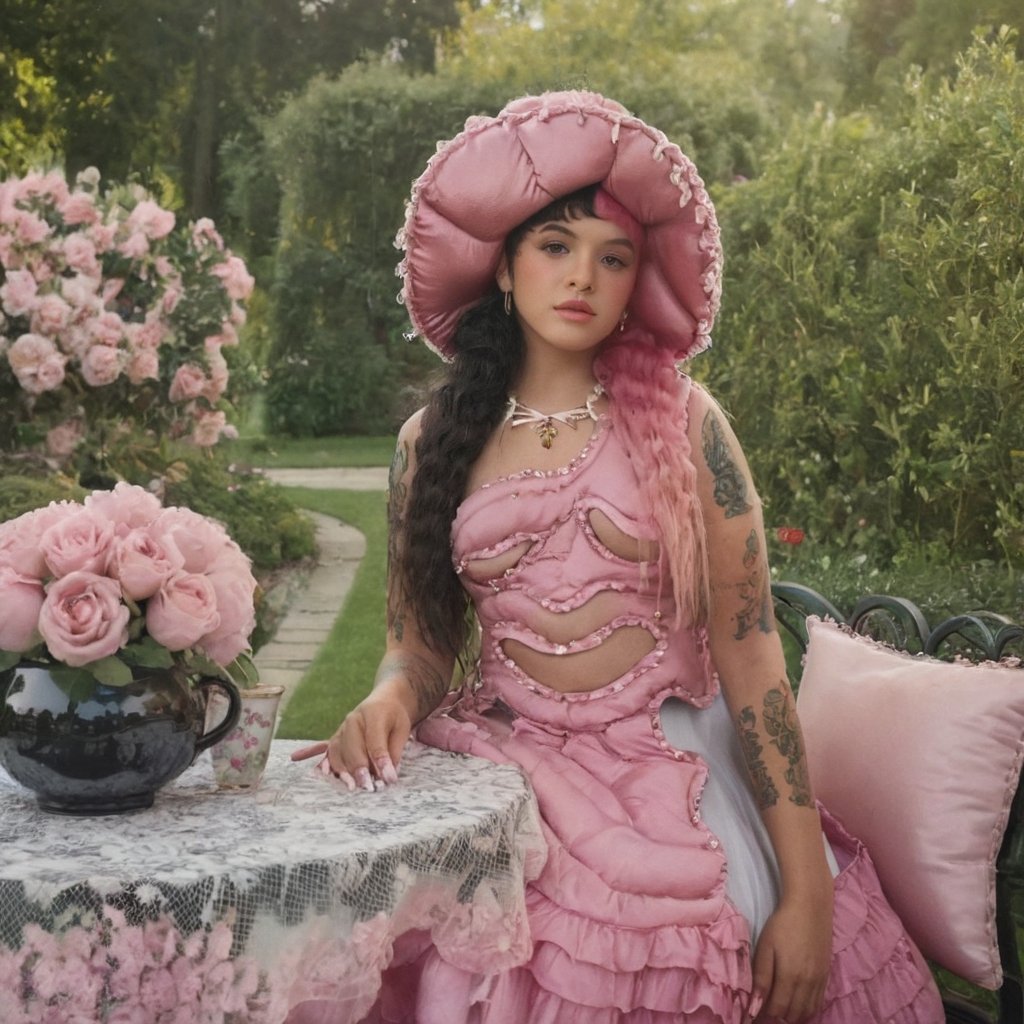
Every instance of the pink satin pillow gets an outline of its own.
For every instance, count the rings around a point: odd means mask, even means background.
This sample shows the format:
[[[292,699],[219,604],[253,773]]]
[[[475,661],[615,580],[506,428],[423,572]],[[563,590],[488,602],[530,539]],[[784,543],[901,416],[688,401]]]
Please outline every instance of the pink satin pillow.
[[[808,619],[809,642],[797,704],[807,747],[811,779],[817,796],[868,848],[887,896],[925,957],[984,988],[997,989],[1002,981],[995,922],[995,864],[1024,759],[1024,669],[990,664],[949,663],[902,653],[813,617]]]

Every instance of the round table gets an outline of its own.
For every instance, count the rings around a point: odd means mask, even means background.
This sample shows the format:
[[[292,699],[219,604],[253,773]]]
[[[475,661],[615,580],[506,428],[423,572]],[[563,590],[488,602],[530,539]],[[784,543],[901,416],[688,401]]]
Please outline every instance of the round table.
[[[281,1024],[298,1005],[314,1001],[337,1024],[360,1021],[375,1001],[396,940],[407,934],[427,935],[445,959],[484,973],[520,964],[530,956],[523,886],[540,871],[545,850],[532,794],[518,769],[410,744],[403,759],[398,783],[371,793],[353,792],[288,755],[303,743],[277,740],[261,785],[253,791],[218,791],[207,756],[158,793],[153,808],[117,817],[71,818],[39,811],[32,795],[0,772],[0,1018],[6,1024],[37,1024],[39,1020],[143,1021],[147,1024]]]

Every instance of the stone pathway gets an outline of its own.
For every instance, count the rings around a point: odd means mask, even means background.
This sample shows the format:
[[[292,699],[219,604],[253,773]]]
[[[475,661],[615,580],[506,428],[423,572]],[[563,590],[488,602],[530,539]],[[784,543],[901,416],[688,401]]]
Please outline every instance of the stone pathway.
[[[308,512],[315,524],[318,549],[318,561],[305,585],[294,597],[272,640],[261,648],[254,658],[263,683],[284,685],[283,709],[329,633],[342,607],[365,549],[365,537],[354,528],[330,516]],[[269,479],[286,486],[299,486],[319,489],[386,490],[388,469],[374,467],[354,469],[275,469],[266,471]]]

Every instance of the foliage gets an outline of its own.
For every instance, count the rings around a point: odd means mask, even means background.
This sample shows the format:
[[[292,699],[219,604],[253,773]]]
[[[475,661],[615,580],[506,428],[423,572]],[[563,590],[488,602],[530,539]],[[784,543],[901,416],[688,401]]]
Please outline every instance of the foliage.
[[[267,125],[267,147],[283,196],[275,288],[274,345],[268,365],[268,428],[275,433],[312,436],[343,433],[380,433],[393,430],[410,409],[402,388],[406,382],[421,380],[436,361],[419,346],[409,346],[401,337],[409,322],[396,298],[394,234],[401,225],[403,201],[413,177],[422,169],[438,138],[453,135],[472,111],[491,105],[459,84],[438,78],[412,77],[393,67],[355,67],[333,82],[319,79]]]
[[[804,111],[815,103],[834,104],[842,90],[836,74],[836,55],[840,52],[841,30],[835,2],[745,0],[681,4],[659,0],[520,0],[479,5],[463,4],[460,25],[448,35],[442,72],[478,89],[481,83],[490,84],[505,96],[556,88],[588,88],[613,97],[675,140],[696,163],[705,179],[727,181],[737,174],[750,176],[758,171],[758,160],[794,110]]]
[[[769,523],[801,526],[813,540],[885,557],[905,547],[925,545],[957,560],[1002,558],[1024,565],[1024,423],[1019,397],[1024,379],[1024,256],[1019,243],[1024,231],[1024,72],[1006,37],[991,45],[977,44],[962,61],[956,81],[930,94],[908,78],[899,127],[885,129],[864,112],[837,119],[816,115],[770,160],[762,179],[724,192],[718,201],[727,252],[731,253],[718,336],[726,341],[722,353],[706,359],[711,385],[732,412],[765,496]]]
[[[79,502],[57,501],[0,524],[0,590],[8,613],[0,624],[0,668],[8,668],[22,660],[50,664],[56,679],[74,690],[84,685],[90,693],[93,680],[115,687],[132,683],[134,667],[167,668],[180,664],[189,675],[224,673],[240,682],[253,678],[252,665],[244,654],[255,623],[254,596],[257,584],[248,559],[220,524],[185,507],[165,507],[145,488],[120,483],[112,491],[96,490]]]
[[[320,468],[347,467],[384,467],[389,466],[395,451],[395,435],[327,436],[315,439],[304,438],[260,437],[227,441],[218,450],[235,463],[249,463],[262,467]]]
[[[112,187],[101,193],[97,171],[81,173],[73,190],[59,173],[25,175],[0,184],[0,310],[0,394],[5,402],[0,418],[0,444],[7,451],[39,445],[63,465],[72,460],[76,450],[94,453],[119,436],[144,431],[168,437],[190,436],[193,442],[208,447],[227,429],[223,400],[230,374],[221,348],[238,344],[237,326],[245,320],[241,304],[253,287],[243,262],[231,254],[209,220],[175,230],[176,215],[161,207],[139,186]]]
[[[277,566],[306,558],[314,554],[315,546],[311,522],[295,506],[283,489],[270,482],[262,473],[244,469],[221,458],[212,458],[197,453],[188,459],[188,471],[165,483],[165,502],[186,506],[224,523],[235,540],[252,559],[256,570],[268,570]]]
[[[1024,10],[1018,0],[849,0],[846,6],[849,23],[849,41],[843,59],[850,100],[860,103],[879,101],[894,89],[898,92],[900,83],[910,64],[916,65],[935,78],[955,73],[958,54],[968,48],[976,27],[993,37],[1002,25],[1024,32]],[[1017,53],[1024,58],[1024,38],[1024,34],[1017,39]]]

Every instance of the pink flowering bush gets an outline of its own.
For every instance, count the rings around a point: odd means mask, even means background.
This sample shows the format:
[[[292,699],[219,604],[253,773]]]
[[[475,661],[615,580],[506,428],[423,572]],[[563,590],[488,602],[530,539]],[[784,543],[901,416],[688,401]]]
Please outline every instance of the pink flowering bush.
[[[121,482],[110,491],[95,491],[81,502],[60,501],[0,523],[0,670],[22,661],[39,661],[82,670],[109,686],[131,682],[131,666],[169,667],[176,662],[190,671],[210,673],[218,666],[238,682],[251,682],[253,670],[246,653],[255,623],[254,597],[257,585],[248,558],[219,523],[183,507],[163,507],[155,496],[143,488]]]
[[[0,944],[0,1019],[6,1024],[261,1024],[282,1020],[287,1006],[270,991],[266,974],[251,958],[229,957],[234,934],[224,921],[186,936],[167,918],[130,925],[121,911],[107,905],[98,921],[90,927],[76,926],[54,936],[33,923],[25,926],[23,940],[15,950]]]
[[[236,344],[254,282],[241,259],[231,254],[209,219],[180,227],[174,213],[161,207],[139,186],[114,187],[101,192],[98,172],[89,168],[70,186],[60,173],[32,174],[0,183],[0,443],[9,450],[35,443],[64,465],[81,445],[102,448],[110,437],[142,428],[156,437],[183,438],[206,448],[233,431],[224,412],[230,372],[222,350]]]

